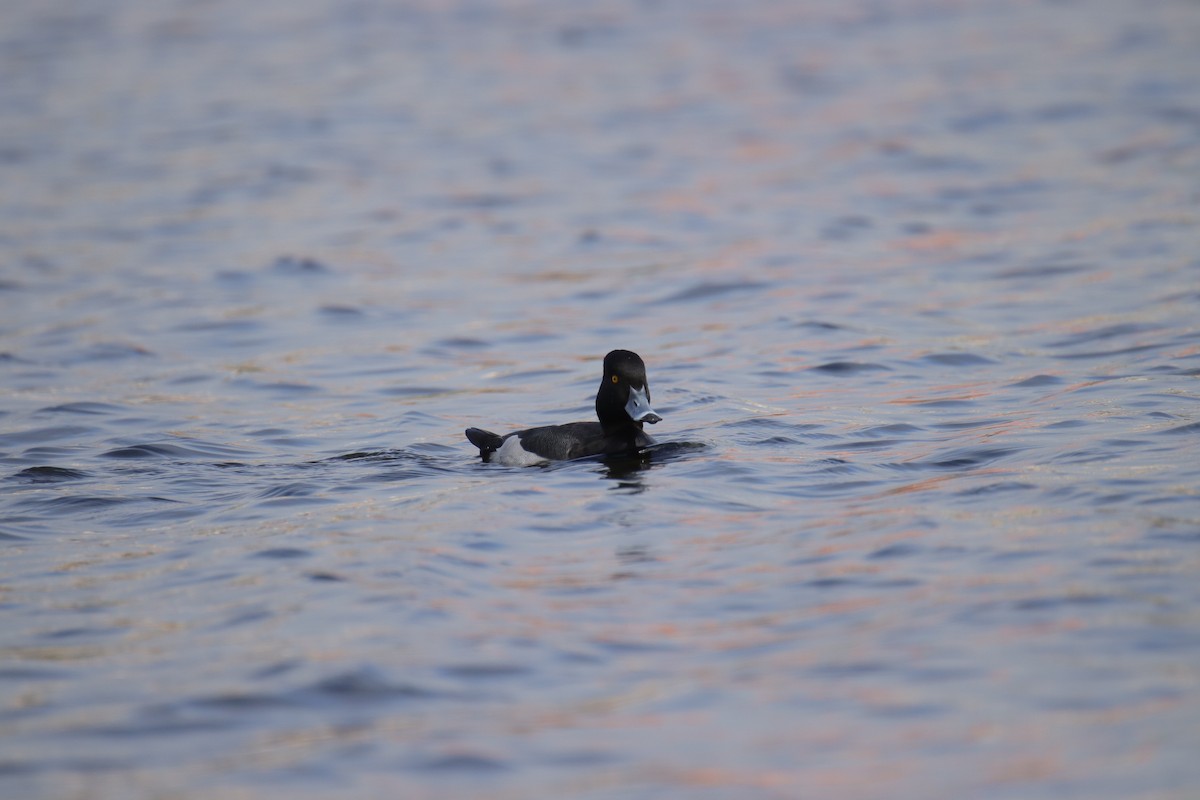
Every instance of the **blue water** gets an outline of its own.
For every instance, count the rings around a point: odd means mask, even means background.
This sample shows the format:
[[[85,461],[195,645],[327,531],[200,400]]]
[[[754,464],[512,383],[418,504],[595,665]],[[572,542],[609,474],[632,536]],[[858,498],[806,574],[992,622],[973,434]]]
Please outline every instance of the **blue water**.
[[[0,796],[17,798],[388,797],[589,798],[1188,798],[1200,793],[1200,156],[1200,8],[1189,2],[831,2],[403,3],[49,1],[0,10]],[[463,428],[509,429],[589,418],[603,354],[621,346],[646,359],[660,443],[641,457],[512,468],[481,463]]]

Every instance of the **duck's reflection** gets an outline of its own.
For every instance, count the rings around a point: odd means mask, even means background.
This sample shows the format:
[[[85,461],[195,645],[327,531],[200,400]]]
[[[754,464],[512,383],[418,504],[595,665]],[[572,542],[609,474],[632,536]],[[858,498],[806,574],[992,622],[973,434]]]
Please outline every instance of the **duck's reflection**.
[[[709,447],[705,443],[692,441],[658,443],[633,454],[606,456],[599,459],[604,468],[602,474],[606,479],[614,481],[615,485],[609,488],[636,493],[646,491],[649,487],[643,477],[652,468],[685,457],[689,454]]]
[[[603,458],[601,462],[604,466],[603,474],[605,478],[615,482],[611,489],[625,491],[632,493],[640,493],[646,491],[648,487],[644,479],[644,473],[650,469],[654,462],[653,451],[645,450],[632,455],[610,456]]]

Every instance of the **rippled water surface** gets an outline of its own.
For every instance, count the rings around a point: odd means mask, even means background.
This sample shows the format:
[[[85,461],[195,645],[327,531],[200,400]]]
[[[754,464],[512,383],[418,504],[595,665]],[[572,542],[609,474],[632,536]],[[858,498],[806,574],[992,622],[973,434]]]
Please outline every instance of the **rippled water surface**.
[[[1062,2],[410,2],[49,0],[0,10],[0,791],[4,797],[1188,798],[1200,791],[1200,6],[1185,0]],[[643,354],[661,421],[645,457],[517,469],[482,463],[461,432],[589,419],[603,353],[621,346]]]

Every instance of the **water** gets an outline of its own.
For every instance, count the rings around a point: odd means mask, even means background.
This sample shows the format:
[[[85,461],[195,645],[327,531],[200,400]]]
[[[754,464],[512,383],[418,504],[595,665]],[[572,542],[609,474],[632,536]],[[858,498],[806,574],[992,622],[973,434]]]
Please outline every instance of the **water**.
[[[0,795],[16,798],[244,797],[1183,798],[1200,793],[1200,314],[1200,11],[1194,3],[549,3],[132,2],[7,4],[0,46],[0,550]],[[471,425],[500,430],[588,418],[605,351],[634,348],[647,361],[661,444],[642,458],[518,469],[480,463],[461,431]]]

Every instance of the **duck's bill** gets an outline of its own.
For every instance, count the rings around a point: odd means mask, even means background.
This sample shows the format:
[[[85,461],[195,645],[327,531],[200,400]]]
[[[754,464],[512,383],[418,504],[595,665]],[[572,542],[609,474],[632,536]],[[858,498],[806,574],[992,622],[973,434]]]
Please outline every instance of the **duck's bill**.
[[[655,424],[663,419],[651,408],[645,387],[639,389],[630,388],[630,395],[625,407],[627,414],[635,421]]]

